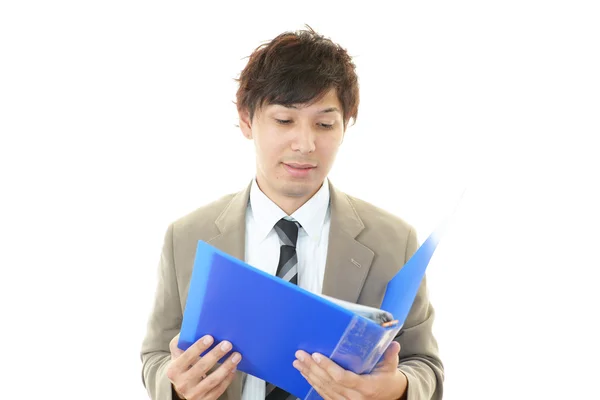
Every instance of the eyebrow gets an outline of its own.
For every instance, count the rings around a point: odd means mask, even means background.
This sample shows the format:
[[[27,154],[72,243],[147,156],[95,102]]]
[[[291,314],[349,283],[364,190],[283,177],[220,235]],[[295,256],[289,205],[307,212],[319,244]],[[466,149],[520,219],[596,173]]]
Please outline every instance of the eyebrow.
[[[331,107],[327,108],[318,112],[319,113],[324,113],[337,112],[341,114],[341,112],[338,108],[334,107]]]
[[[319,114],[329,113],[333,112],[337,112],[341,115],[341,111],[336,107],[330,107],[325,109],[324,109],[317,112]],[[298,107],[294,105],[282,105],[282,106],[287,108],[298,109]]]

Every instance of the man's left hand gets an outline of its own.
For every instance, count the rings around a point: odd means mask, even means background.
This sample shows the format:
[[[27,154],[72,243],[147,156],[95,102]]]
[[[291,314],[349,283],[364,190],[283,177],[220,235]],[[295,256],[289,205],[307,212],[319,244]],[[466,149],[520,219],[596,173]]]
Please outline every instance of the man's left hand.
[[[400,346],[397,342],[393,341],[384,354],[383,358],[375,367],[370,374],[359,375],[344,369],[323,355],[314,352],[312,356],[301,350],[296,353],[296,359],[293,364],[295,368],[299,370],[303,376],[316,391],[326,400],[333,400],[348,399],[357,400],[370,399],[397,400],[402,398],[406,392],[408,383],[407,378],[398,368]]]

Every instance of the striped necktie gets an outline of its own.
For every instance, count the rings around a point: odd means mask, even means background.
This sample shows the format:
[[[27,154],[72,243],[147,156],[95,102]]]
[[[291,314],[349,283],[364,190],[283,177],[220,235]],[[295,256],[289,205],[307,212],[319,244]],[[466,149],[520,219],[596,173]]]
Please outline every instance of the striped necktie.
[[[280,250],[280,255],[276,274],[280,278],[297,285],[298,279],[298,274],[297,269],[298,259],[296,251],[296,246],[300,224],[296,221],[292,221],[282,218],[277,223],[274,227],[279,237],[281,243]],[[277,400],[296,399],[296,397],[281,389],[267,382],[266,387],[266,400]]]

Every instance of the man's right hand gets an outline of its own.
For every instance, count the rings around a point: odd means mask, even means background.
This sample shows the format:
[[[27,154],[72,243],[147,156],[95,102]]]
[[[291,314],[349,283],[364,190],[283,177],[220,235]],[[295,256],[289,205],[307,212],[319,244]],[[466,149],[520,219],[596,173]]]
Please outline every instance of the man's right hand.
[[[170,341],[171,360],[167,370],[167,376],[179,397],[184,399],[191,400],[207,399],[212,400],[217,399],[227,388],[231,383],[235,375],[237,365],[241,359],[241,355],[236,352],[232,354],[216,369],[211,374],[207,375],[214,365],[232,349],[231,343],[224,341],[202,357],[199,356],[212,345],[214,339],[210,336],[205,336],[188,348],[185,352],[177,347],[179,334]]]

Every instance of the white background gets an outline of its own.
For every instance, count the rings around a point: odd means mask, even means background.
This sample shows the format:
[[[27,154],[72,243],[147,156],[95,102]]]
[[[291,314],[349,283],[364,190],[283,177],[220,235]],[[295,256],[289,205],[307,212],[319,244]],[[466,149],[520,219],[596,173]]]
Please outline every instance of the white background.
[[[163,235],[169,222],[220,196],[243,188],[253,174],[253,146],[235,126],[234,81],[254,48],[284,31],[303,28],[305,23],[344,46],[355,58],[362,89],[358,123],[349,130],[330,178],[340,189],[394,212],[418,228],[421,241],[454,206],[464,188],[464,198],[429,267],[429,289],[437,314],[435,329],[446,370],[445,399],[596,399],[600,332],[598,327],[599,211],[600,16],[592,1],[417,2],[385,6],[375,2],[247,2],[243,5],[212,2],[85,1],[53,2],[5,1],[0,6],[0,210],[1,397],[115,399],[144,399],[139,351],[152,298]]]

